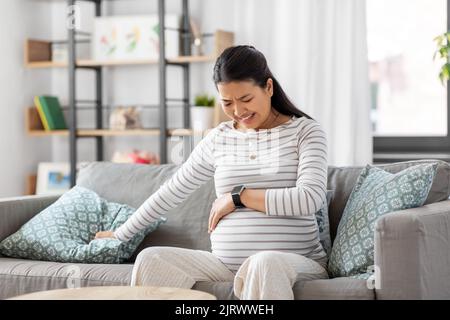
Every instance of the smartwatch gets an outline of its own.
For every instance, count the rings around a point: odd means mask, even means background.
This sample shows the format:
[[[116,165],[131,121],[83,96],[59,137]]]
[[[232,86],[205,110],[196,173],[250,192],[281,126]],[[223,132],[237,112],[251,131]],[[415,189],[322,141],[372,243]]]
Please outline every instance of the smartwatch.
[[[232,198],[232,199],[236,208],[241,208],[245,207],[240,198],[241,194],[245,188],[245,186],[243,185],[239,185],[234,187],[233,188],[231,192]]]

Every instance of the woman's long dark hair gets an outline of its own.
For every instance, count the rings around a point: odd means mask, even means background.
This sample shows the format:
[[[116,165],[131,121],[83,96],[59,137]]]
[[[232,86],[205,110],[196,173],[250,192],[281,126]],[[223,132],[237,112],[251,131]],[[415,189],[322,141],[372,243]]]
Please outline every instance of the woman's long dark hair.
[[[214,68],[213,79],[217,89],[217,84],[223,82],[225,83],[233,81],[247,81],[252,80],[256,84],[262,88],[266,88],[267,80],[271,78],[273,82],[273,94],[271,98],[271,104],[276,110],[282,114],[290,116],[305,117],[312,119],[310,116],[296,108],[290,100],[268,67],[266,59],[263,54],[252,46],[246,45],[240,45],[227,48],[223,52],[217,59]]]

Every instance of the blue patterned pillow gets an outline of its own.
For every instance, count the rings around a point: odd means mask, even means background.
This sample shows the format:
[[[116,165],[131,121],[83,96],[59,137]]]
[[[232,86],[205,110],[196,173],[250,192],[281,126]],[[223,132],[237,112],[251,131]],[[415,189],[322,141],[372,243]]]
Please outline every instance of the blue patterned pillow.
[[[430,189],[437,169],[437,163],[412,166],[394,174],[385,171],[379,168],[368,165],[362,170],[348,200],[338,227],[337,234],[333,246],[328,267],[333,277],[346,276],[353,276],[365,273],[374,263],[374,229],[377,218],[390,212],[422,206],[427,198]]]
[[[327,190],[326,199],[326,204],[324,203],[323,207],[319,211],[315,213],[319,231],[319,236],[321,244],[327,255],[329,257],[331,250],[331,240],[329,222],[328,210],[334,191],[332,190]]]
[[[129,242],[122,242],[116,239],[94,239],[96,232],[106,230],[114,230],[121,226],[136,210],[128,205],[109,202],[99,197],[95,192],[80,186],[76,186],[63,195],[54,203],[31,219],[16,232],[5,239],[0,244],[0,253],[10,257],[60,262],[83,263],[122,263],[129,259],[140,243],[144,239],[145,235],[156,229],[162,221],[152,223],[143,231],[137,234]]]

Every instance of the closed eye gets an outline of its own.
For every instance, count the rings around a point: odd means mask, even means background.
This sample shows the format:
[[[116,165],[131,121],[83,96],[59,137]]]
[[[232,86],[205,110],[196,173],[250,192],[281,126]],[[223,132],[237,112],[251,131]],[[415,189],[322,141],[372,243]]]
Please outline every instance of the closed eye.
[[[226,108],[227,107],[233,104],[230,102],[225,102],[224,100],[223,104]],[[245,100],[240,100],[244,103],[248,103],[252,101],[254,99],[252,98]]]

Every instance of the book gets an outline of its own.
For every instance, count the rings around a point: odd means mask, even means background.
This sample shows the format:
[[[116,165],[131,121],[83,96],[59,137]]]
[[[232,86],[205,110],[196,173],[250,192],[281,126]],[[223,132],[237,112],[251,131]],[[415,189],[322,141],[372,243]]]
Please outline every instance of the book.
[[[47,120],[48,126],[50,130],[62,130],[67,129],[67,127],[63,112],[59,102],[58,98],[54,96],[39,96],[39,101],[44,115],[46,120]]]
[[[35,96],[34,99],[35,106],[37,110],[42,123],[45,130],[48,131],[50,130],[47,119],[46,120],[45,115],[42,109],[41,102],[40,104],[39,96]]]

